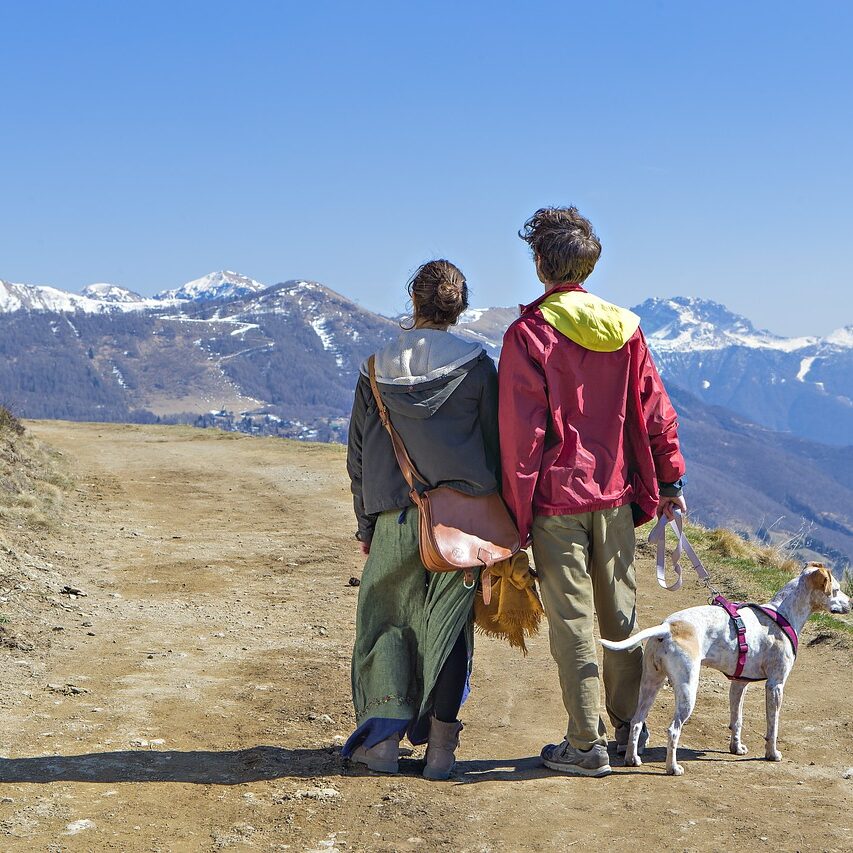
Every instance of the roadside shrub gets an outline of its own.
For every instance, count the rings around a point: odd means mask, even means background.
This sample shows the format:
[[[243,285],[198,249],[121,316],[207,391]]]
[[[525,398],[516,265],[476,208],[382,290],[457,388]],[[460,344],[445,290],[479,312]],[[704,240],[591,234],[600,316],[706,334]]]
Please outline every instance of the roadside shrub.
[[[63,492],[70,488],[72,482],[60,453],[39,441],[30,433],[26,433],[24,426],[7,406],[0,405],[0,530],[8,525],[47,529],[57,522],[61,505]]]
[[[0,432],[7,431],[19,436],[25,432],[25,428],[21,422],[6,405],[0,404]]]

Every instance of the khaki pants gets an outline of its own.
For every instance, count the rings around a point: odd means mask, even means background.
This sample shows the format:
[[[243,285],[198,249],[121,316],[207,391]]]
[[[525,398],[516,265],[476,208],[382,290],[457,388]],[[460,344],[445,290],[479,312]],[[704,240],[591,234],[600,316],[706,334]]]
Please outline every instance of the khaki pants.
[[[569,716],[566,738],[574,748],[585,750],[596,744],[606,745],[606,732],[600,713],[599,667],[593,627],[596,614],[602,638],[616,641],[626,639],[636,626],[636,580],[634,567],[635,535],[631,507],[627,505],[615,509],[560,516],[536,516],[533,528],[533,554],[548,622],[551,651],[558,668],[564,704]],[[603,678],[607,713],[614,727],[629,722],[635,710],[642,671],[642,646],[628,652],[604,652]]]

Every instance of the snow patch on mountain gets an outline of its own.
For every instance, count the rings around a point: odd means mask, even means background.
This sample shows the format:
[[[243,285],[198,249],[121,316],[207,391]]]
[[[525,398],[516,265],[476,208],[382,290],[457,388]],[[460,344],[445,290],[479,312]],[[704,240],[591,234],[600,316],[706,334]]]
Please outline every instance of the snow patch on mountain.
[[[467,324],[474,323],[481,319],[483,316],[489,309],[475,308],[470,308],[461,314],[458,321],[461,324]]]
[[[344,366],[344,360],[336,348],[334,338],[329,332],[327,326],[327,319],[324,317],[317,317],[310,320],[310,324],[313,329],[320,339],[325,350],[331,352],[334,356],[337,364],[339,368]]]
[[[236,322],[240,325],[229,334],[233,337],[238,335],[243,336],[248,331],[254,329],[259,329],[259,324],[255,323],[250,323],[225,319],[227,320],[219,320],[219,322]]]
[[[266,289],[266,285],[237,272],[225,270],[210,273],[198,279],[188,282],[178,289],[166,291],[157,294],[157,299],[166,300],[170,299],[203,301],[229,299],[259,292]]]
[[[810,370],[816,358],[815,356],[804,357],[801,361],[798,372],[795,378],[800,382],[804,382],[806,377]]]

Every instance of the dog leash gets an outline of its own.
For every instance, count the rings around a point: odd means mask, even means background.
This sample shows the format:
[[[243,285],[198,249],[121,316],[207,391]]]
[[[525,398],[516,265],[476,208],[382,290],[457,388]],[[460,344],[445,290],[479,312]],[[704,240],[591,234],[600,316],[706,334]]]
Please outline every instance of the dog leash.
[[[682,586],[683,581],[680,560],[684,553],[690,561],[699,579],[714,596],[719,594],[711,583],[710,575],[684,534],[683,525],[683,516],[682,511],[675,509],[673,519],[668,519],[662,514],[657,523],[648,536],[649,543],[656,545],[656,566],[657,578],[660,586],[669,591],[678,591]],[[667,584],[666,575],[666,535],[667,527],[671,528],[676,536],[676,544],[670,558],[676,577],[672,584]]]

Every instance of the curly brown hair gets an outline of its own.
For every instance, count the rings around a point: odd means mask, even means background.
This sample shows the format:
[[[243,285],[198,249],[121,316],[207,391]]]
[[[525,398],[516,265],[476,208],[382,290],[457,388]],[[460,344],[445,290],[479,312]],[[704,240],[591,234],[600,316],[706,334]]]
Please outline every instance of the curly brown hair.
[[[545,283],[582,282],[590,275],[601,254],[601,243],[590,222],[578,212],[575,206],[564,208],[540,208],[525,223],[518,235],[530,246],[536,260],[540,277]]]
[[[460,315],[469,307],[467,282],[461,270],[448,260],[438,259],[427,262],[417,269],[407,284],[407,289],[413,305],[413,315],[411,325],[407,328],[412,328],[419,321],[424,321],[438,325],[451,325],[456,323]]]

